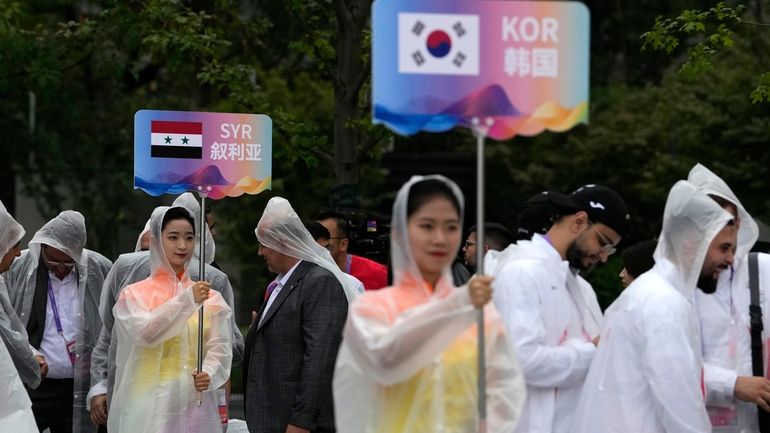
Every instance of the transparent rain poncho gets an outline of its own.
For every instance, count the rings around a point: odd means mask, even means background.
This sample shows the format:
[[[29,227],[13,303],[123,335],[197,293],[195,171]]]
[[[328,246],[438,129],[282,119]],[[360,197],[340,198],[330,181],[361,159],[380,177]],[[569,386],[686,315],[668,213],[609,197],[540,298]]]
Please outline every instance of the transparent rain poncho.
[[[93,396],[107,393],[109,398],[114,387],[115,374],[115,353],[116,345],[110,343],[116,340],[113,330],[114,319],[112,310],[122,289],[128,285],[146,279],[151,275],[150,256],[149,251],[139,251],[139,241],[137,242],[137,252],[122,254],[118,257],[106,278],[100,301],[100,313],[103,323],[103,328],[92,356],[91,376],[92,387],[88,395],[88,407]],[[211,283],[214,290],[218,291],[234,312],[234,299],[233,288],[226,274],[206,263],[205,268],[205,279]],[[244,339],[235,321],[234,313],[231,317],[233,364],[237,365],[243,359]],[[198,255],[199,247],[199,236],[196,235],[196,243],[195,252],[187,267],[190,277],[194,281],[199,281],[199,260]],[[192,205],[188,208],[198,227],[199,214],[191,212]],[[207,237],[207,251],[215,251],[208,246],[214,239]],[[150,220],[148,220],[144,229],[149,233]],[[189,200],[178,200],[190,204]],[[139,237],[140,241],[144,231]]]
[[[330,271],[341,284],[349,303],[360,293],[360,283],[343,273],[333,260],[329,251],[318,244],[307,230],[299,217],[285,198],[279,197],[273,197],[268,202],[255,230],[256,235],[260,244],[291,257],[316,264]]]
[[[115,388],[113,392],[108,420],[108,430],[112,433],[146,432],[161,433],[207,433],[219,431],[221,426],[217,410],[216,389],[224,384],[229,377],[232,358],[231,310],[218,292],[211,291],[208,299],[204,301],[204,352],[203,369],[211,378],[210,388],[202,393],[202,405],[198,405],[192,375],[197,366],[198,312],[200,305],[195,303],[191,289],[192,283],[186,270],[180,279],[174,272],[162,248],[161,229],[163,218],[169,208],[160,207],[154,211],[151,218],[150,260],[152,276],[123,289],[113,309],[115,322],[114,331],[117,337]]]
[[[693,304],[694,293],[710,243],[733,217],[712,199],[687,181],[679,181],[671,188],[664,211],[663,227],[654,256],[656,262],[653,268],[636,279],[607,310],[600,341],[584,386],[575,418],[575,433],[640,433],[711,432],[711,427],[704,405],[703,370],[697,317]]]
[[[34,433],[38,431],[31,408],[31,402],[23,385],[20,376],[32,387],[36,387],[40,380],[39,369],[27,342],[26,333],[8,299],[2,276],[0,276],[0,331],[4,345],[0,343],[0,363],[3,367],[0,371],[0,398],[3,403],[0,407],[0,431],[24,433]],[[25,232],[21,225],[17,223],[7,211],[0,201],[0,258],[4,257],[21,239]]]
[[[100,293],[105,277],[111,266],[111,262],[97,252],[86,249],[86,233],[85,218],[77,211],[65,210],[38,230],[30,241],[28,247],[14,263],[6,276],[9,298],[23,325],[27,328],[32,310],[32,304],[43,278],[48,278],[48,271],[41,263],[42,245],[48,245],[65,253],[77,263],[73,271],[77,273],[78,289],[78,303],[81,309],[80,316],[75,334],[76,348],[76,361],[73,372],[74,384],[73,431],[77,433],[95,431],[86,407],[86,396],[90,386],[90,374],[91,352],[98,338],[102,323],[98,313]],[[43,302],[47,302],[47,297],[43,295]]]
[[[180,195],[171,205],[185,208],[193,216],[195,223],[196,239],[194,256],[195,260],[200,258],[200,235],[201,231],[200,216],[200,204],[192,193],[187,192]],[[216,246],[212,234],[208,227],[208,224],[204,224],[205,230],[205,264],[211,264],[215,258]],[[138,237],[134,251],[137,252],[141,251],[141,240],[144,235],[150,231],[150,221],[148,220]]]
[[[747,255],[759,236],[758,226],[726,183],[717,175],[701,164],[696,164],[690,171],[688,180],[705,193],[725,199],[736,206],[739,225],[735,258],[732,271],[721,272],[716,293],[710,294],[696,291],[696,302],[702,336],[702,351],[704,362],[704,376],[707,393],[707,407],[715,432],[726,433],[735,433],[747,431],[757,431],[757,410],[755,404],[738,400],[734,397],[734,388],[737,376],[752,376],[750,322],[749,310],[750,294],[748,286],[748,264]],[[767,319],[770,308],[768,296],[761,296],[765,329],[770,323]],[[760,266],[770,269],[766,263],[770,260],[769,255],[760,255]],[[761,286],[770,287],[760,278]]]
[[[14,364],[22,381],[31,388],[36,388],[40,381],[40,369],[29,344],[26,329],[18,317],[10,300],[4,279],[0,274],[0,337],[8,349]],[[25,231],[21,225],[8,213],[4,205],[0,201],[0,258],[4,257],[23,238]]]
[[[399,190],[394,204],[391,231],[391,245],[394,285],[378,291],[367,292],[351,304],[334,378],[335,419],[339,433],[422,433],[426,432],[465,433],[477,431],[477,334],[475,309],[471,304],[467,286],[453,287],[450,266],[445,267],[433,292],[424,281],[410,250],[406,211],[410,187],[423,180],[436,179],[447,184],[454,193],[462,209],[463,197],[456,184],[441,176],[415,176]],[[505,334],[503,323],[490,302],[485,308],[486,364],[488,427],[489,433],[512,433],[515,427],[525,398],[525,386],[514,351]]]
[[[25,234],[25,230],[23,228],[9,213],[2,202],[0,200],[0,258],[4,257],[17,243],[19,243]]]
[[[687,180],[694,185],[700,190],[709,195],[714,195],[730,202],[737,207],[740,227],[738,233],[738,242],[735,257],[745,257],[749,252],[759,237],[759,229],[757,224],[743,206],[737,197],[727,184],[718,176],[706,167],[700,164],[696,164],[689,173]]]

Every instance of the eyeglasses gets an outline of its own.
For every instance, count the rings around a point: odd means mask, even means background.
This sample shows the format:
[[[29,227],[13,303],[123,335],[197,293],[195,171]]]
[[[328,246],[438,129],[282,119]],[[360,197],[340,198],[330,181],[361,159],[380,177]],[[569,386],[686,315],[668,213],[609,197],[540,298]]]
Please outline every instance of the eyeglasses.
[[[594,224],[589,222],[590,226],[596,234],[599,240],[599,243],[601,247],[608,256],[614,254],[617,250],[614,244],[604,235],[598,230]]]
[[[476,241],[466,240],[464,244],[464,246],[466,249],[472,246],[477,245],[477,243]]]
[[[75,267],[77,263],[73,262],[66,262],[49,260],[45,249],[43,249],[42,252],[43,257],[45,261],[50,267],[55,268],[59,266],[61,266],[67,269],[71,269]]]

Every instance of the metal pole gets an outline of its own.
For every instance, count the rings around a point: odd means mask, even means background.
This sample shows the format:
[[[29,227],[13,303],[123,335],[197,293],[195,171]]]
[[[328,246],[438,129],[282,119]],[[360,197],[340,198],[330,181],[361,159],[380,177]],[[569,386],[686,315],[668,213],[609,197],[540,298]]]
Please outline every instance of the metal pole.
[[[199,261],[199,281],[205,281],[205,226],[206,222],[205,213],[205,208],[206,194],[201,191],[200,194],[201,199],[200,206],[199,233],[200,238]],[[202,372],[203,356],[203,344],[204,322],[204,310],[203,303],[198,310],[198,332],[197,369],[198,373]],[[200,406],[202,399],[200,391],[198,394],[198,403]]]
[[[484,194],[485,164],[484,151],[486,135],[493,122],[493,118],[487,118],[483,126],[479,118],[472,118],[477,144],[477,217],[476,221],[477,247],[477,264],[476,271],[478,275],[484,275],[484,247],[485,243],[484,216],[485,199]],[[478,308],[476,312],[478,340],[477,351],[477,384],[479,424],[478,429],[479,433],[486,433],[487,427],[486,382],[485,337],[484,313],[482,308]]]

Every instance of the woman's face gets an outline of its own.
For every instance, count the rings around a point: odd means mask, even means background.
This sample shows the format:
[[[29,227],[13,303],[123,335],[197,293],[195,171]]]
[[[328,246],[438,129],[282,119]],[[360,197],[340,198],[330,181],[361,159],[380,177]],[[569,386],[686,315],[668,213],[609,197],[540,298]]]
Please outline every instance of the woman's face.
[[[454,259],[459,247],[461,236],[460,222],[458,213],[450,200],[443,197],[436,197],[426,202],[411,215],[408,220],[408,230],[411,252],[424,279],[432,283],[436,282],[444,267],[448,266]]]
[[[194,242],[195,238],[192,225],[186,220],[182,219],[176,219],[168,221],[161,234],[163,250],[168,260],[175,272],[179,272],[183,270],[186,264],[192,256],[194,249]]]

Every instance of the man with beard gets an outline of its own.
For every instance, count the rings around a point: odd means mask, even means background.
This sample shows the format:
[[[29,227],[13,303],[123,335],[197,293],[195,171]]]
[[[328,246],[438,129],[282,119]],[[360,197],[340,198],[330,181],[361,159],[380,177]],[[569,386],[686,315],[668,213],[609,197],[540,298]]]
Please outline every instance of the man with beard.
[[[695,302],[703,342],[701,346],[703,359],[707,409],[715,433],[759,432],[757,412],[757,405],[766,411],[770,411],[770,379],[753,375],[752,364],[750,301],[748,254],[760,234],[758,226],[731,189],[721,178],[701,164],[696,164],[690,171],[688,180],[735,217],[737,232],[737,245],[734,262],[730,271],[720,274],[715,293],[709,295],[696,291]],[[758,255],[758,285],[764,330],[770,329],[770,298],[767,294],[770,289],[770,255],[762,253]],[[768,348],[768,336],[766,331],[762,337],[762,348]]]
[[[515,253],[508,254],[495,268],[493,300],[505,323],[509,336],[516,347],[527,384],[527,400],[516,433],[562,433],[570,431],[573,416],[583,381],[596,348],[597,337],[602,321],[601,311],[591,286],[576,273],[606,261],[620,241],[629,219],[627,207],[618,193],[607,187],[596,185],[587,185],[577,190],[570,197],[556,193],[558,200],[552,200],[558,212],[553,218],[553,224],[545,235],[534,234],[531,241],[522,240],[517,244]]]
[[[575,414],[573,433],[604,433],[627,432],[641,433],[712,432],[704,403],[703,370],[700,335],[694,301],[696,288],[708,293],[714,291],[719,274],[732,264],[737,243],[735,218],[710,197],[687,181],[679,181],[672,187],[665,206],[662,229],[654,255],[655,264],[651,270],[638,277],[607,310],[599,346],[592,361]]]

